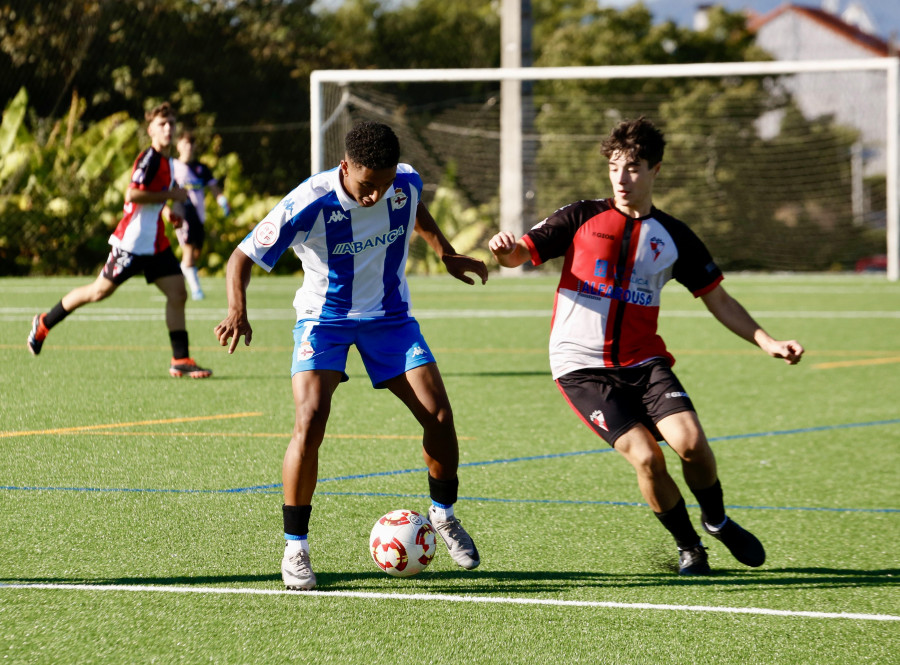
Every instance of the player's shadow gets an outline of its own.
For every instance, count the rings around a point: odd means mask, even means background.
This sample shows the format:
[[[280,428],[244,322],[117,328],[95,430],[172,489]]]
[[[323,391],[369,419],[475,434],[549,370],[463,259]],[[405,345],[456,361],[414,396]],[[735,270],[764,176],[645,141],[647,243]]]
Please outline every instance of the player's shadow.
[[[451,377],[477,377],[488,378],[493,377],[497,378],[506,377],[539,377],[550,378],[551,374],[549,370],[537,370],[531,371],[527,370],[519,371],[514,370],[498,371],[475,371],[471,372],[455,371],[447,371],[441,370],[442,376],[446,378]]]
[[[659,572],[627,574],[592,571],[517,571],[481,569],[472,571],[456,570],[426,571],[410,578],[390,578],[380,571],[345,573],[317,572],[318,589],[324,591],[385,591],[446,592],[448,583],[453,585],[454,593],[481,594],[514,593],[529,596],[578,588],[642,588],[680,585],[716,587],[717,591],[737,591],[748,587],[826,589],[870,587],[893,587],[900,584],[900,569],[861,570],[818,567],[715,570],[710,576],[678,576],[674,570],[663,570]],[[78,576],[66,577],[33,577],[29,576],[0,578],[0,584],[56,584],[194,586],[241,584],[262,584],[282,589],[280,572],[260,574],[208,575],[97,577]]]

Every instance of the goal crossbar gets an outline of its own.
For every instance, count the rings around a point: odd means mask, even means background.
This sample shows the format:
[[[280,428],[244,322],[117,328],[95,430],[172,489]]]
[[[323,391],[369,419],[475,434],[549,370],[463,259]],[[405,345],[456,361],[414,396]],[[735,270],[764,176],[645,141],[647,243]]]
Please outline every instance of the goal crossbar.
[[[324,101],[322,91],[324,84],[379,83],[519,81],[590,79],[597,80],[772,75],[825,72],[882,71],[886,76],[886,102],[887,256],[887,278],[892,281],[900,280],[900,198],[897,191],[900,186],[900,57],[802,61],[773,61],[652,65],[494,68],[442,69],[324,70],[314,70],[310,76],[311,165],[314,173],[324,169],[324,150],[322,136]]]

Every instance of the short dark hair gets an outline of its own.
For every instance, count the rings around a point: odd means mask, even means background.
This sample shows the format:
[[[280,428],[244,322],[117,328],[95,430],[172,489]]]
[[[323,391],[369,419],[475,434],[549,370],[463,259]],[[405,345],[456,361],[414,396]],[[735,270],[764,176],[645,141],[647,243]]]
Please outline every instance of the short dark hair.
[[[168,102],[164,102],[145,112],[145,119],[148,124],[152,122],[157,116],[170,117],[176,117],[176,114],[172,105]]]
[[[364,121],[355,125],[345,136],[345,150],[347,159],[363,167],[374,170],[396,167],[399,162],[400,152],[399,140],[391,128],[385,124],[369,121]]]
[[[620,152],[634,160],[646,159],[650,168],[662,161],[666,141],[661,131],[654,126],[652,122],[642,116],[636,119],[623,121],[611,130],[610,135],[601,143],[601,152],[606,158],[610,158],[615,152]]]

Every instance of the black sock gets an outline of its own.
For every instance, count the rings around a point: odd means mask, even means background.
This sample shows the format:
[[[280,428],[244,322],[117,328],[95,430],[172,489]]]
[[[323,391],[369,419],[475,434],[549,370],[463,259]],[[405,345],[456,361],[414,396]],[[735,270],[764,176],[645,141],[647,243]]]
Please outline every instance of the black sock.
[[[434,478],[429,474],[428,478],[430,497],[432,500],[443,505],[452,505],[456,503],[458,496],[458,488],[459,482],[457,477],[450,480],[439,480]]]
[[[62,305],[62,301],[59,301],[43,318],[43,325],[49,330],[68,316],[70,312],[65,310]]]
[[[186,330],[173,330],[169,332],[172,349],[174,359],[179,359],[188,358],[189,356],[188,334]]]
[[[309,523],[312,505],[298,506],[283,505],[283,515],[284,533],[293,536],[307,536],[309,529]]]
[[[704,522],[709,525],[714,526],[721,524],[725,519],[725,513],[722,488],[718,478],[713,485],[705,489],[699,490],[691,489],[701,508],[701,517]]]
[[[659,513],[653,512],[663,525],[673,536],[679,549],[688,549],[697,546],[701,540],[690,521],[683,498],[681,497],[674,507],[667,511]]]

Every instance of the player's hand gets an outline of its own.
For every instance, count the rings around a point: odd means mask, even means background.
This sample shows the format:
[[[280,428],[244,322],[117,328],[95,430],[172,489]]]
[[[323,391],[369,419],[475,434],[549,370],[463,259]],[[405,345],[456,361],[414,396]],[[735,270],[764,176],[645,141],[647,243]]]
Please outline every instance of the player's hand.
[[[471,272],[480,277],[482,284],[486,283],[488,276],[488,269],[484,262],[469,256],[452,254],[443,254],[442,261],[450,274],[457,279],[472,286],[476,282],[466,274]]]
[[[229,346],[228,353],[232,355],[237,347],[241,336],[244,336],[244,340],[245,346],[249,346],[252,338],[252,328],[249,323],[246,312],[231,313],[221,322],[214,329],[215,334],[221,346]]]
[[[183,202],[187,200],[188,196],[187,190],[176,184],[167,191],[168,199],[177,202]]]
[[[183,217],[171,211],[168,216],[170,222],[175,229],[179,228],[183,225],[184,221]]]
[[[517,240],[514,234],[508,231],[501,231],[492,237],[488,245],[491,252],[496,256],[502,256],[507,255],[514,251],[517,245]]]
[[[801,360],[804,350],[801,344],[795,340],[782,341],[775,340],[764,350],[773,357],[783,359],[787,363],[794,366]]]

